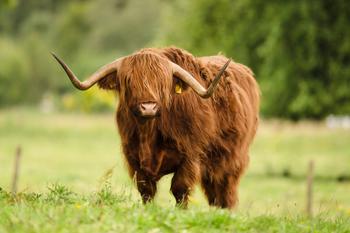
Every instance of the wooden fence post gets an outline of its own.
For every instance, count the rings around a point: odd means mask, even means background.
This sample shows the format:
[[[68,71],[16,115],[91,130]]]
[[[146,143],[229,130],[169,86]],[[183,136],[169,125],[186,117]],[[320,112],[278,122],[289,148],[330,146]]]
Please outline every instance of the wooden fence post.
[[[313,201],[313,187],[314,165],[314,161],[312,160],[310,160],[308,166],[307,183],[307,193],[306,202],[307,200],[306,207],[307,216],[312,217],[313,213],[312,207]]]
[[[15,159],[14,168],[12,184],[12,194],[16,194],[17,191],[18,179],[20,165],[21,153],[21,147],[19,146],[17,146],[16,150]]]

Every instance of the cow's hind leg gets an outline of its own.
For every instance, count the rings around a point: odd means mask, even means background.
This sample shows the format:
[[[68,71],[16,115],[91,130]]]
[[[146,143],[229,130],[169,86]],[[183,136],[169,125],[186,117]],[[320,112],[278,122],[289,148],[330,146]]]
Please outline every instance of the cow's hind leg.
[[[230,174],[225,174],[222,178],[220,182],[215,183],[216,192],[217,198],[216,196],[216,201],[215,205],[216,205],[222,208],[228,208],[232,209],[236,204],[238,201],[238,189],[237,191],[239,181],[237,176]]]
[[[138,190],[142,198],[143,203],[145,204],[153,200],[154,197],[156,193],[157,188],[156,183],[156,181],[150,179],[141,172],[135,172],[135,177]]]
[[[214,183],[210,176],[209,177],[208,173],[204,173],[206,174],[202,174],[201,181],[201,186],[207,198],[209,205],[214,206],[212,205],[216,205],[216,192]]]
[[[240,156],[234,154],[231,156],[231,160],[225,162],[221,168],[221,171],[215,180],[216,191],[217,195],[217,203],[219,207],[226,208],[230,208],[230,209],[234,208],[238,201],[238,187],[240,179],[249,161],[249,157],[247,153]]]
[[[177,205],[184,208],[187,208],[188,202],[188,197],[190,193],[193,188],[198,176],[198,163],[196,163],[189,161],[184,161],[179,168],[175,173],[172,179],[171,186],[171,190],[175,198],[176,202]]]
[[[233,173],[220,172],[216,171],[215,173],[211,174],[210,172],[206,172],[202,174],[201,181],[201,185],[207,198],[209,205],[218,207],[223,208],[233,208],[236,204],[238,200],[237,188],[239,181],[239,177]]]

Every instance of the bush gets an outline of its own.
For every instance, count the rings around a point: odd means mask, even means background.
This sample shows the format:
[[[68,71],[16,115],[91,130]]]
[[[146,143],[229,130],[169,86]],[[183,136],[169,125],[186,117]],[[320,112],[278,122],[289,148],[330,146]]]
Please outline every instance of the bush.
[[[94,112],[99,112],[110,111],[115,109],[116,101],[115,95],[113,93],[100,90],[96,87],[94,87],[84,92],[67,93],[62,96],[59,101],[59,105],[61,109],[68,111],[73,111]]]
[[[0,73],[0,106],[5,106],[11,104],[16,104],[24,102],[27,102],[29,93],[28,86],[30,86],[30,80],[28,76],[30,68],[27,62],[27,58],[25,53],[13,42],[3,37],[0,41],[0,62],[1,66]]]
[[[0,77],[0,106],[34,104],[40,103],[44,96],[54,96],[63,98],[63,102],[58,101],[59,105],[65,109],[71,109],[76,108],[85,111],[104,111],[111,108],[113,96],[109,97],[104,93],[94,90],[84,93],[79,93],[74,90],[57,63],[52,58],[49,52],[54,51],[70,65],[79,78],[83,79],[108,62],[144,46],[154,39],[160,18],[159,14],[161,7],[160,0],[147,0],[143,1],[133,0],[116,0],[86,1],[76,0],[70,1],[66,0],[58,1],[34,0],[17,0],[0,3],[0,60],[1,64]]]

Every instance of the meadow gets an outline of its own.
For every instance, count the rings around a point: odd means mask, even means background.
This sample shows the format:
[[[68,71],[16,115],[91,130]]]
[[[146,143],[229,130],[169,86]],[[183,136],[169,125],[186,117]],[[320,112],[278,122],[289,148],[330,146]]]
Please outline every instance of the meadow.
[[[234,212],[209,208],[199,188],[193,193],[188,211],[173,207],[175,203],[169,190],[171,176],[164,177],[160,182],[158,194],[154,203],[143,207],[131,179],[127,175],[113,113],[95,114],[73,113],[43,113],[37,110],[25,108],[0,110],[0,232],[109,232],[113,231],[126,232],[293,232],[350,232],[350,135],[350,131],[343,129],[328,129],[323,122],[306,122],[294,123],[279,121],[263,120],[252,148],[250,166],[241,182],[240,189],[240,203]],[[305,215],[307,165],[310,160],[315,162],[314,196],[313,207],[314,217],[310,218]],[[15,197],[10,194],[15,149],[19,144],[22,148],[22,156],[19,179],[19,193]]]

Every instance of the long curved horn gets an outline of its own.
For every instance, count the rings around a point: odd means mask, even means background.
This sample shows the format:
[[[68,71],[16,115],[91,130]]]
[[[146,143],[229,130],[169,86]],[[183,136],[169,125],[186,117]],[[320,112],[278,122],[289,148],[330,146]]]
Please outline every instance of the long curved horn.
[[[62,67],[71,81],[72,83],[77,89],[82,90],[86,90],[93,86],[95,84],[101,79],[107,75],[115,71],[117,71],[120,66],[120,64],[122,60],[122,58],[120,58],[102,67],[97,71],[85,80],[85,81],[81,82],[70,69],[62,60],[53,53],[51,53],[52,55]]]
[[[222,75],[228,66],[231,60],[229,59],[221,69],[207,89],[200,84],[191,74],[182,68],[178,65],[172,62],[171,62],[173,70],[173,73],[179,78],[191,87],[197,94],[203,98],[208,98],[212,95],[216,88]]]

